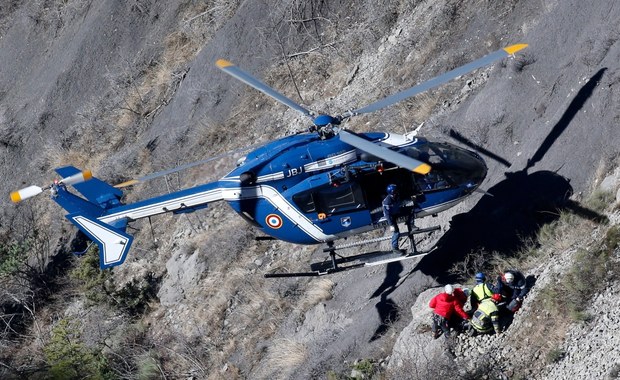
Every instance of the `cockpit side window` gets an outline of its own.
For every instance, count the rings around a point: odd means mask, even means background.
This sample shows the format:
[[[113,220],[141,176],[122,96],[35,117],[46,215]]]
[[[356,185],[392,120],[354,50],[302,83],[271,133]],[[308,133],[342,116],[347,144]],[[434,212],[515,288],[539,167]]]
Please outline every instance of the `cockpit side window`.
[[[484,176],[486,171],[484,164],[480,165],[480,160],[464,149],[445,143],[441,143],[427,142],[427,143],[407,149],[406,154],[409,156],[429,164],[432,168],[430,172],[422,178],[418,178],[417,183],[423,191],[447,188],[471,182],[475,183],[480,181]]]
[[[450,182],[443,177],[441,173],[432,170],[428,174],[416,176],[416,181],[420,189],[423,191],[439,190],[451,187]]]
[[[426,163],[430,164],[431,166],[444,164],[445,162],[450,160],[449,155],[450,155],[450,151],[447,147],[440,143],[429,143],[431,142],[415,147],[409,148],[404,152],[411,157]]]

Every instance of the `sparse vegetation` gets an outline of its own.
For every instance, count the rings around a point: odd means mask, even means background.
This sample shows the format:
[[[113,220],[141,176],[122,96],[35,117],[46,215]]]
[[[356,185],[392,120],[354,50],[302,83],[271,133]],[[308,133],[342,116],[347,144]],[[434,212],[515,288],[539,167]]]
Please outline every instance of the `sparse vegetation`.
[[[353,376],[354,379],[370,379],[376,372],[376,368],[375,364],[372,360],[368,359],[364,359],[357,361],[353,364],[352,368],[358,376]]]
[[[300,309],[303,313],[320,302],[328,300],[332,298],[332,289],[335,285],[334,282],[329,279],[320,279],[310,283],[308,291],[304,294],[304,298],[301,302]]]
[[[158,377],[161,373],[156,362],[150,355],[146,354],[139,359],[137,373],[137,377],[140,379],[154,379]]]
[[[594,211],[601,212],[605,210],[614,203],[615,195],[609,191],[595,190],[588,198],[585,203],[587,207],[594,210]]]
[[[575,245],[576,242],[582,238],[582,236],[587,235],[592,226],[590,223],[584,223],[583,219],[572,213],[564,210],[559,212],[559,218],[553,222],[543,225],[539,230],[537,235],[538,241],[545,249],[549,256],[553,256],[557,252],[561,252]]]
[[[0,244],[0,276],[10,276],[16,273],[24,263],[28,255],[29,244],[27,242],[12,242],[7,245],[3,244]]]
[[[555,363],[559,361],[564,358],[565,354],[565,352],[560,348],[555,348],[553,349],[552,349],[548,352],[546,357],[547,363]]]
[[[109,297],[105,283],[111,279],[111,271],[101,271],[99,265],[99,252],[96,245],[92,244],[84,255],[77,259],[77,266],[72,269],[69,273],[69,277],[77,281],[79,285],[82,294],[87,300],[94,304],[106,302]]]
[[[472,280],[477,272],[483,272],[489,269],[489,264],[488,253],[481,251],[474,251],[465,256],[464,260],[454,263],[450,269],[450,273],[456,276],[459,281],[468,283],[473,282]]]
[[[270,346],[268,350],[267,369],[266,374],[278,375],[279,377],[286,378],[288,373],[293,372],[308,356],[308,352],[306,347],[303,343],[289,339],[279,339]]]
[[[562,276],[558,282],[546,288],[541,291],[542,302],[555,312],[561,315],[569,315],[574,321],[587,321],[590,317],[587,311],[588,300],[605,289],[609,281],[616,279],[620,271],[609,259],[618,245],[619,229],[616,225],[608,229],[604,238],[596,245],[588,249],[580,248],[575,254],[573,263],[569,270]]]
[[[89,301],[91,305],[102,304],[108,304],[116,307],[132,315],[138,315],[143,313],[147,310],[149,302],[155,299],[158,281],[151,273],[147,274],[145,278],[134,278],[119,289],[115,289],[111,270],[101,270],[99,264],[100,260],[97,246],[93,243],[88,250],[82,257],[78,258],[78,265],[70,271],[69,277],[77,281],[84,297]]]
[[[80,338],[81,327],[79,321],[72,319],[61,319],[55,325],[52,330],[50,339],[46,344],[43,350],[49,367],[49,376],[53,379],[78,379],[82,378],[97,379],[104,379],[109,378],[107,371],[105,356],[104,358],[100,352],[95,351],[86,347]]]

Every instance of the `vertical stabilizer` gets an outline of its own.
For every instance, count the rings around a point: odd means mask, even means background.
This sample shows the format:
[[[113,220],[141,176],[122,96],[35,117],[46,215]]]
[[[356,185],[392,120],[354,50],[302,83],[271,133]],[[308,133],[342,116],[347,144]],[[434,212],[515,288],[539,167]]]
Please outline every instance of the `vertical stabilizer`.
[[[97,242],[99,248],[100,262],[100,267],[103,269],[122,264],[124,261],[132,243],[133,237],[120,230],[98,220],[81,214],[72,214],[65,216],[75,225],[92,240]]]

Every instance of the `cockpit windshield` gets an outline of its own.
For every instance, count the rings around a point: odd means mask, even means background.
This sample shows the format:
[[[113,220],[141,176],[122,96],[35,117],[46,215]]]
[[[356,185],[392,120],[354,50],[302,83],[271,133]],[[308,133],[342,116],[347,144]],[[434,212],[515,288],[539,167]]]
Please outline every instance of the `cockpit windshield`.
[[[413,147],[407,149],[404,153],[413,158],[431,165],[432,169],[429,174],[434,172],[434,175],[442,177],[453,185],[460,185],[470,183],[478,186],[486,174],[486,166],[480,157],[476,154],[451,144],[434,142],[427,142],[427,143]]]

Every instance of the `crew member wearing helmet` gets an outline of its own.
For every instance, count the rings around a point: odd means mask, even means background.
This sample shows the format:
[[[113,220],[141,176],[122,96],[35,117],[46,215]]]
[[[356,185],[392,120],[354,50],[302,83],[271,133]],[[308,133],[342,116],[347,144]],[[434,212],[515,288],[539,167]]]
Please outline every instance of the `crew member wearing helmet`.
[[[455,288],[449,284],[444,287],[444,292],[441,293],[432,298],[429,303],[429,307],[433,309],[432,322],[432,328],[433,336],[436,340],[440,335],[442,331],[446,337],[450,337],[450,321],[456,316],[461,317],[458,319],[468,320],[470,319],[469,315],[463,310],[462,302],[455,293]],[[452,322],[454,326],[454,320]]]
[[[495,332],[497,334],[502,333],[499,321],[499,310],[496,304],[502,300],[501,295],[496,293],[482,301],[472,316],[470,324],[472,328],[468,331],[468,335],[473,336],[477,334],[483,334]]]
[[[405,254],[407,251],[399,249],[398,244],[400,233],[397,220],[397,217],[400,211],[400,202],[398,198],[399,194],[397,185],[393,184],[389,184],[387,187],[387,194],[382,203],[383,212],[386,220],[392,233],[392,237],[391,241],[392,251],[396,253]]]
[[[525,276],[520,272],[516,270],[508,270],[500,276],[498,276],[496,287],[496,291],[504,296],[508,301],[507,309],[512,312],[516,312],[520,307],[523,299],[529,290]]]
[[[472,290],[470,296],[470,304],[472,310],[476,310],[479,304],[484,300],[489,298],[493,295],[493,291],[486,282],[486,277],[484,273],[480,272],[475,275],[476,284]]]

